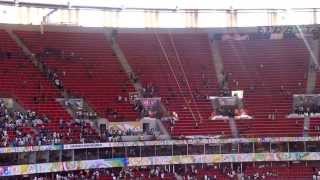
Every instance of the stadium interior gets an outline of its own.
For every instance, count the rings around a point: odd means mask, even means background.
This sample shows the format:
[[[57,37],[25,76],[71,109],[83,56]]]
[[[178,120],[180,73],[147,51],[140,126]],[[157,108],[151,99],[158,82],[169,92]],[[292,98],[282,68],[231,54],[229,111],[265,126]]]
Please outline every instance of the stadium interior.
[[[320,28],[319,24],[320,2],[310,0],[306,3],[293,1],[291,5],[274,1],[259,3],[248,0],[232,0],[217,4],[205,0],[194,3],[184,1],[164,2],[138,0],[105,2],[99,0],[83,2],[77,1],[0,0],[0,179],[28,179],[37,180],[56,179],[63,180],[82,179],[113,180],[118,179],[217,180],[240,179],[296,180],[320,179],[320,65]]]

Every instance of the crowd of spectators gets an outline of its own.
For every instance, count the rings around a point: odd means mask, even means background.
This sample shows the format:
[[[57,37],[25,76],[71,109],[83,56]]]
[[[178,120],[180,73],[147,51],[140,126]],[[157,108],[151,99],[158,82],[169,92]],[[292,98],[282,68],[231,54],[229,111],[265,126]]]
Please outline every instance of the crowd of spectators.
[[[34,111],[28,110],[25,112],[14,111],[10,109],[6,106],[4,101],[0,100],[0,140],[0,146],[18,146],[41,145],[55,144],[70,143],[74,143],[79,141],[83,143],[86,142],[90,142],[94,140],[95,135],[90,125],[87,124],[83,121],[77,121],[77,120],[73,122],[60,119],[59,123],[59,127],[58,131],[50,131],[47,127],[51,120],[45,115],[39,115]],[[72,140],[73,134],[79,130],[79,137],[75,137]]]
[[[288,179],[289,177],[280,172],[278,173],[276,172],[277,168],[285,168],[280,166],[272,167],[258,166],[254,167],[248,166],[241,170],[240,165],[233,168],[231,166],[223,165],[213,165],[215,164],[201,165],[190,164],[188,165],[172,165],[131,167],[117,168],[106,168],[86,170],[40,174],[27,176],[26,178],[31,178],[34,180],[45,180],[50,179],[65,180],[86,179],[90,180],[107,179],[117,180],[124,179],[139,179],[141,180],[146,179],[189,180],[212,180],[227,179],[250,180],[279,179]],[[318,171],[312,176],[308,177],[304,175],[294,178],[303,179],[310,178],[308,179],[318,180],[320,176]]]
[[[22,146],[34,144],[34,140],[32,135],[30,131],[29,132],[25,132],[23,131],[25,127],[36,127],[43,124],[43,123],[47,123],[49,121],[47,117],[46,116],[42,116],[42,117],[38,115],[34,112],[32,111],[22,112],[14,111],[8,108],[6,105],[5,101],[1,100],[0,101],[0,130],[1,146]],[[15,134],[14,136],[10,137],[10,134]]]
[[[305,115],[305,114],[309,115],[313,114],[320,113],[320,101],[318,101],[318,98],[311,98],[299,97],[299,99],[294,102],[294,108],[293,110],[295,114],[301,115]]]
[[[109,179],[115,180],[126,179],[137,179],[135,178],[144,179],[174,179],[175,175],[168,169],[161,166],[157,166],[155,167],[133,167],[105,169],[98,169],[86,170],[66,172],[53,173],[45,174],[41,174],[32,176],[30,177],[34,180],[46,180],[50,179],[63,180],[67,180],[86,179],[90,180]]]
[[[144,133],[140,130],[135,128],[128,128],[127,130],[123,130],[116,128],[118,129],[113,128],[109,128],[108,130],[107,128],[103,135],[102,139],[104,139],[104,141],[113,142],[123,141],[122,140],[122,136],[138,136],[143,134]]]

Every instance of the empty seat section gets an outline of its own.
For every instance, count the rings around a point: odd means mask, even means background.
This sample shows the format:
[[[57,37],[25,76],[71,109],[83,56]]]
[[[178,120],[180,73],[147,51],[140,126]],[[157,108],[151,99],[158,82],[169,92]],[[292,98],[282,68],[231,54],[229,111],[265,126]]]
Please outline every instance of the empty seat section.
[[[302,40],[293,39],[291,40],[257,40],[235,41],[221,41],[220,44],[221,55],[224,63],[224,69],[227,75],[230,89],[235,90],[237,89],[244,90],[244,104],[250,115],[255,118],[251,121],[237,121],[241,135],[256,136],[300,136],[302,132],[303,119],[287,119],[285,116],[292,112],[292,94],[298,94],[305,93],[307,71],[309,56],[308,51]],[[272,116],[275,116],[275,120],[272,120]]]
[[[133,107],[128,103],[118,103],[116,100],[118,96],[128,97],[129,92],[134,92],[134,89],[112,50],[106,38],[103,33],[51,32],[46,32],[42,35],[38,32],[26,31],[18,32],[18,34],[28,46],[32,52],[37,53],[43,52],[45,48],[51,48],[59,50],[63,52],[65,58],[57,57],[53,57],[43,58],[43,62],[51,69],[55,69],[58,73],[62,80],[66,89],[70,91],[73,95],[84,97],[88,104],[94,108],[102,117],[106,117],[106,109],[111,108],[119,113],[123,117],[121,120],[129,121],[136,120],[137,116],[137,113],[133,111]]]

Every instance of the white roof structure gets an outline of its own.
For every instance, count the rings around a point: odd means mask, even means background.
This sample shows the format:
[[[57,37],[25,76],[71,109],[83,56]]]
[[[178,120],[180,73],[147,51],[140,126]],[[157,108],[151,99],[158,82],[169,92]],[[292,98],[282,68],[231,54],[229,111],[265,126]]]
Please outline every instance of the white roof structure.
[[[0,0],[0,23],[21,24],[34,24],[32,25],[47,24],[64,25],[69,24],[79,26],[104,27],[117,27],[140,28],[158,27],[162,28],[192,28],[215,27],[238,27],[288,25],[298,25],[319,24],[320,20],[320,0],[281,0],[267,0],[263,1],[251,0],[225,0],[221,1],[207,0],[105,0],[8,0]]]

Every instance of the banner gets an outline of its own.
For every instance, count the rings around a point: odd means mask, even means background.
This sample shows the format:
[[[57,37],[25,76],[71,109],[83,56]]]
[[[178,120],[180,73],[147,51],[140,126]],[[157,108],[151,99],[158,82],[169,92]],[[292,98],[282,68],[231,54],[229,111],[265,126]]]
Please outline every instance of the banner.
[[[109,131],[114,130],[119,130],[123,132],[126,132],[130,130],[130,131],[135,132],[142,132],[142,126],[140,121],[131,121],[129,122],[110,122],[108,125],[108,127]]]
[[[10,176],[21,175],[30,174],[47,173],[52,172],[67,171],[82,170],[89,169],[106,168],[119,167],[123,167],[127,166],[127,162],[126,158],[115,158],[113,159],[104,159],[92,160],[78,161],[62,162],[48,163],[34,164],[26,165],[4,166],[0,166],[0,176]]]
[[[16,147],[6,147],[0,148],[0,154],[3,153],[14,153],[25,152],[42,151],[46,151],[59,150],[63,150],[63,145],[44,145],[40,146],[32,146]]]
[[[320,141],[320,136],[308,137],[276,137],[254,138],[237,138],[223,139],[215,138],[208,136],[209,137],[202,136],[194,137],[194,139],[176,140],[169,140],[147,141],[120,142],[96,143],[75,144],[53,145],[36,146],[14,147],[6,147],[0,148],[0,153],[17,153],[22,152],[45,151],[57,150],[70,149],[80,149],[95,148],[114,147],[137,146],[143,146],[164,145],[170,145],[193,144],[215,144],[238,143],[247,143],[254,142],[258,143],[267,142],[271,142],[275,143],[280,142],[293,142],[316,141]]]
[[[145,110],[155,110],[160,109],[160,106],[161,98],[157,97],[158,98],[138,98],[136,99],[140,101],[142,105]]]
[[[235,154],[221,154],[199,155],[190,155],[172,156],[150,157],[142,157],[128,158],[128,166],[139,166],[156,165],[179,164],[183,164],[206,163],[219,163],[242,162],[246,162],[277,161],[309,161],[320,160],[320,152],[296,152],[294,153],[257,153]]]
[[[219,163],[242,162],[264,162],[271,161],[269,162],[282,161],[311,161],[320,160],[320,152],[295,152],[293,153],[256,153],[234,154],[219,154],[197,155],[166,156],[142,157],[125,158],[103,159],[94,160],[74,161],[65,162],[45,163],[25,165],[4,166],[0,166],[0,176],[10,176],[41,173],[82,170],[88,169],[107,168],[119,167],[136,166],[162,165],[173,164],[183,164],[206,163]]]
[[[67,150],[68,149],[83,149],[96,148],[100,148],[105,147],[105,143],[87,143],[85,144],[67,144],[63,145],[63,149]]]

